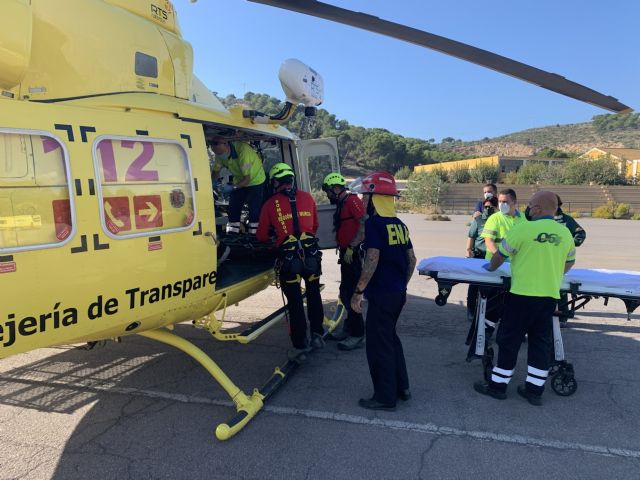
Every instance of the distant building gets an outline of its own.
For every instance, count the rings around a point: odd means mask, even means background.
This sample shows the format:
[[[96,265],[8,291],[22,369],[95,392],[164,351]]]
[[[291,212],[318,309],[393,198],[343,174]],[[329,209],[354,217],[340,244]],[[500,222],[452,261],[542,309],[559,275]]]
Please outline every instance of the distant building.
[[[564,162],[566,158],[547,158],[531,156],[487,156],[461,160],[424,165],[418,165],[414,167],[414,172],[429,172],[437,169],[448,170],[452,170],[462,168],[473,169],[481,165],[494,166],[499,166],[501,175],[510,172],[516,172],[524,165],[528,163],[542,163],[549,165],[556,163]]]
[[[592,148],[578,158],[590,159],[609,158],[618,164],[619,173],[624,173],[626,177],[638,179],[640,176],[640,149],[614,148]]]

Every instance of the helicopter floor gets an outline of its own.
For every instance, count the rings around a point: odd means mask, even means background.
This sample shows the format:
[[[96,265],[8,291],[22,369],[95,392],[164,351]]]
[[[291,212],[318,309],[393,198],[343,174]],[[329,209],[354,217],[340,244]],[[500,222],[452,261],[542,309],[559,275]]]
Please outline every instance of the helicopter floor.
[[[228,259],[218,267],[217,276],[217,289],[222,289],[234,285],[263,272],[271,270],[274,264],[274,257],[266,256],[256,257],[247,256],[243,258],[238,258]]]

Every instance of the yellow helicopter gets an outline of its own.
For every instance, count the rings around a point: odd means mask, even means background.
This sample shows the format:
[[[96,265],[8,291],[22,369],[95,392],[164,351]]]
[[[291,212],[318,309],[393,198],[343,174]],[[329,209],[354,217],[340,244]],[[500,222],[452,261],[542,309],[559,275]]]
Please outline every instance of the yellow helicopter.
[[[279,73],[287,99],[283,111],[272,117],[240,106],[228,109],[193,75],[192,47],[182,38],[175,9],[169,0],[3,0],[0,21],[0,290],[0,358],[42,347],[117,338],[137,334],[177,347],[203,365],[234,401],[238,411],[231,420],[216,427],[216,436],[223,440],[235,435],[262,407],[266,398],[282,383],[295,364],[277,368],[266,384],[249,395],[241,391],[205,352],[170,331],[173,324],[191,320],[221,341],[251,342],[285,315],[283,308],[240,333],[223,329],[226,307],[250,297],[273,283],[273,259],[266,255],[261,257],[239,256],[220,263],[218,256],[223,239],[217,226],[207,139],[250,142],[265,158],[290,163],[297,174],[298,187],[309,191],[323,174],[339,168],[336,141],[323,139],[303,143],[281,126],[301,103],[310,114],[323,100],[323,77],[300,61],[288,60]],[[255,1],[376,31],[457,56],[614,111],[629,110],[618,101],[553,74],[454,41],[319,2],[305,1]],[[332,248],[332,206],[320,207],[320,246]],[[326,327],[333,329],[344,311],[340,305]]]

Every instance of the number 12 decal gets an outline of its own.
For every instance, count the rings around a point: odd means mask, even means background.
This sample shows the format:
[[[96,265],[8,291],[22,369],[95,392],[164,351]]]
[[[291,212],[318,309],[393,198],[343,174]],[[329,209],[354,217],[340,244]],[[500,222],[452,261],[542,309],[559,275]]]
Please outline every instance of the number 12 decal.
[[[126,170],[125,181],[159,181],[158,170],[144,170],[144,167],[152,160],[154,153],[154,148],[153,143],[143,141],[121,140],[120,144],[122,148],[133,149],[136,144],[142,144],[142,151],[133,161]],[[102,140],[97,147],[100,153],[104,182],[116,182],[118,179],[118,175],[113,144],[111,140]]]

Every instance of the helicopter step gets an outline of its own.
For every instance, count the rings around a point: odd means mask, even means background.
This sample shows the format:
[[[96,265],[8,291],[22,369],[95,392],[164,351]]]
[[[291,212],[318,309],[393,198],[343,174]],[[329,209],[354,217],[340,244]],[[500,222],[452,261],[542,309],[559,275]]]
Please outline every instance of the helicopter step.
[[[247,344],[255,340],[273,326],[285,318],[287,314],[287,306],[285,305],[258,322],[254,323],[243,331],[235,331],[223,330],[223,325],[226,318],[227,303],[226,301],[227,297],[223,296],[213,312],[199,319],[192,322],[196,327],[208,330],[215,339],[221,341],[236,341],[242,344]],[[323,324],[328,333],[333,331],[344,315],[346,310],[343,304],[339,300],[336,309],[331,319],[325,316]],[[306,302],[306,292],[303,291],[302,300]],[[218,310],[222,310],[221,319],[216,314]],[[321,285],[321,291],[325,285]]]

